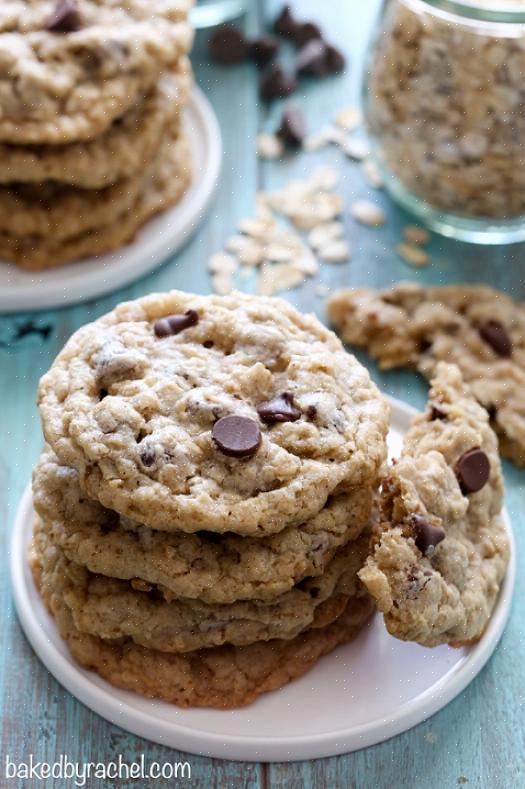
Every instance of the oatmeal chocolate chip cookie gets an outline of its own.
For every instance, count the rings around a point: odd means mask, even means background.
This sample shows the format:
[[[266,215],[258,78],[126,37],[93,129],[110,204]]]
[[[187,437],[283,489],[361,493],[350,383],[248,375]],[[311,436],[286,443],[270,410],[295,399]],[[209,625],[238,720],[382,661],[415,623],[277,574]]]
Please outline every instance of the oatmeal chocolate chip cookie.
[[[135,202],[122,214],[116,217],[110,224],[106,223],[88,232],[64,240],[34,236],[20,237],[4,232],[0,232],[0,259],[12,261],[21,267],[30,270],[38,270],[59,266],[71,261],[109,252],[131,241],[146,221],[175,203],[181,198],[189,184],[191,177],[191,147],[187,137],[183,134],[175,140],[166,139],[164,144],[165,152],[159,159],[155,171],[146,176],[142,182],[142,188]]]
[[[503,485],[496,437],[489,425],[487,414],[464,386],[458,368],[441,362],[437,367],[425,413],[416,417],[406,436],[402,454],[392,467],[383,485],[380,531],[373,542],[373,551],[359,575],[385,617],[386,626],[392,635],[428,646],[446,643],[457,646],[479,639],[487,626],[504,576],[509,556],[509,544],[501,514]]]
[[[302,315],[283,300],[235,294],[228,296],[201,296],[174,291],[120,304],[114,311],[76,332],[41,381],[38,398],[45,436],[62,464],[75,468],[87,495],[123,515],[155,530],[195,532],[203,530],[261,537],[282,531],[286,526],[302,524],[319,513],[329,497],[366,485],[374,487],[385,456],[385,438],[388,427],[388,406],[362,366],[344,350],[339,340],[311,315]],[[257,408],[287,391],[302,417],[286,421],[260,419]],[[217,431],[219,421],[229,416],[242,417],[241,424]],[[197,318],[182,329],[188,314]]]
[[[227,534],[218,539],[215,533],[204,531],[194,534],[159,532],[129,521],[86,497],[79,485],[77,472],[59,464],[53,452],[47,448],[38,462],[33,475],[34,504],[54,543],[69,560],[86,567],[93,573],[126,580],[141,579],[152,585],[162,586],[174,596],[226,604],[245,599],[270,600],[289,591],[306,576],[320,576],[338,549],[358,537],[368,524],[372,511],[374,492],[370,486],[335,497],[315,516],[298,527],[289,527],[267,538],[253,538]]]
[[[139,97],[135,104],[122,116],[114,120],[107,130],[95,139],[81,142],[74,142],[63,145],[45,145],[31,146],[0,143],[0,184],[38,183],[54,181],[86,189],[102,189],[122,179],[137,175],[146,163],[153,159],[159,147],[168,123],[173,126],[175,120],[179,121],[188,96],[191,80],[191,68],[187,59],[183,58],[176,71],[162,77],[158,84],[144,97]]]
[[[92,574],[85,568],[68,561],[50,539],[48,530],[42,522],[36,522],[34,532],[35,545],[39,555],[47,557],[53,570],[44,570],[43,581],[51,588],[60,591],[72,614],[75,625],[80,631],[106,639],[129,637],[137,644],[165,652],[185,652],[231,643],[239,646],[274,638],[291,639],[307,628],[323,625],[337,617],[343,610],[349,598],[357,595],[362,588],[357,576],[367,554],[369,535],[365,534],[339,551],[322,576],[305,580],[297,587],[272,601],[237,602],[230,605],[208,604],[193,600],[165,598],[160,589],[138,579],[131,583]]]
[[[240,647],[229,645],[183,654],[165,653],[139,646],[129,639],[105,640],[81,632],[75,627],[71,613],[59,592],[41,583],[41,571],[37,557],[32,557],[33,574],[46,604],[55,618],[61,635],[67,643],[73,658],[87,669],[94,670],[115,686],[132,690],[145,696],[159,698],[182,707],[206,706],[224,709],[240,707],[251,703],[262,693],[273,690],[302,675],[322,657],[339,645],[351,641],[371,617],[375,608],[368,596],[350,600],[344,612],[332,623],[322,628],[311,629],[290,640],[273,640]]]
[[[525,389],[525,305],[514,301],[503,293],[484,285],[470,285],[427,288],[407,282],[384,291],[361,289],[337,292],[328,302],[328,315],[344,341],[359,346],[365,346],[383,369],[406,366],[417,368],[427,379],[432,378],[439,360],[456,364],[477,399],[489,412],[492,425],[499,437],[501,454],[520,465],[525,465],[525,409],[522,396]]]
[[[57,4],[51,0],[5,0],[0,5],[0,141],[12,143],[64,143],[90,139],[107,130],[111,123],[134,105],[137,99],[156,84],[163,72],[170,69],[190,48],[193,33],[185,20],[189,4],[188,0],[76,0],[77,22],[72,29],[61,29],[52,23]]]
[[[170,154],[171,147],[176,144],[179,131],[179,123],[177,119],[165,131],[165,140],[151,161],[145,161],[141,172],[99,190],[81,188],[54,181],[42,183],[23,183],[0,186],[0,233],[22,238],[32,237],[60,244],[105,227],[112,226],[114,222],[130,213],[134,214],[135,207],[148,183],[154,178]]]

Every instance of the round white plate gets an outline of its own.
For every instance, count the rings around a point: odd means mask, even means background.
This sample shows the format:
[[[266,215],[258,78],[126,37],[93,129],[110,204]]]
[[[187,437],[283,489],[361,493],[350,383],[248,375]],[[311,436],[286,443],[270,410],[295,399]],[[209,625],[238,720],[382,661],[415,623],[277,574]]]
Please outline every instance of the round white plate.
[[[103,295],[122,287],[151,271],[171,256],[195,230],[208,205],[217,182],[220,169],[222,150],[220,130],[213,109],[199,88],[193,88],[184,119],[185,128],[191,141],[194,173],[192,183],[180,201],[175,206],[150,220],[137,235],[132,243],[113,252],[40,272],[29,272],[0,260],[0,313],[61,307]]]
[[[515,549],[510,522],[504,515],[512,545],[511,561],[491,622],[480,642],[468,648],[454,649],[445,646],[429,649],[396,640],[387,633],[380,615],[376,615],[356,640],[323,658],[303,677],[276,691],[264,695],[251,705],[237,710],[183,709],[115,688],[95,674],[82,669],[73,662],[33,584],[26,560],[32,520],[31,494],[28,487],[20,504],[11,543],[11,569],[14,598],[21,624],[36,653],[58,681],[87,706],[108,720],[135,734],[168,746],[201,755],[249,761],[274,761],[319,758],[352,751],[375,744],[414,726],[442,708],[469,684],[485,664],[496,647],[508,618],[515,579]],[[391,453],[396,454],[414,411],[403,403],[392,400]]]

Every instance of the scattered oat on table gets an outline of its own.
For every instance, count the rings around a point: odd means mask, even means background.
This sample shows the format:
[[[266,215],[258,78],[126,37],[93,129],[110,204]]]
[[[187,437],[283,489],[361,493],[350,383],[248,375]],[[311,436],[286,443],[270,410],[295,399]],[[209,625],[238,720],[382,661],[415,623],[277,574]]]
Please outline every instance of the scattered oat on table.
[[[358,223],[370,226],[382,226],[385,222],[385,216],[381,208],[373,202],[366,200],[355,200],[350,206],[350,213]]]
[[[342,150],[346,156],[355,161],[364,161],[369,155],[370,151],[368,142],[362,138],[354,137],[347,137],[341,145]]]
[[[429,242],[430,238],[430,234],[425,228],[414,225],[408,225],[403,228],[403,234],[406,241],[417,246],[423,246]]]
[[[419,247],[415,245],[407,243],[402,243],[397,246],[397,251],[401,258],[407,263],[413,266],[420,267],[426,267],[429,263],[429,258],[427,253]]]
[[[343,239],[336,239],[319,248],[318,251],[318,256],[323,260],[327,262],[341,263],[350,260],[350,247],[348,242]]]
[[[334,221],[329,223],[319,225],[311,230],[308,236],[308,242],[313,249],[316,250],[324,246],[329,242],[342,237],[344,233],[344,227],[341,221]]]
[[[384,178],[376,162],[371,158],[366,158],[361,165],[365,176],[369,184],[376,189],[380,189],[384,187]]]

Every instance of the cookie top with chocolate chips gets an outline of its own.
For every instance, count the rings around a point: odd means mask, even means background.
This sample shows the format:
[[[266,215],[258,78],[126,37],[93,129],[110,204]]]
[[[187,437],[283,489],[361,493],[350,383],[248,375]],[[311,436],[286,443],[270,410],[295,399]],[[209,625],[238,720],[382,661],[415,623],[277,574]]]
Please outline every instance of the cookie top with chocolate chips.
[[[509,545],[501,514],[503,485],[496,437],[488,423],[488,415],[465,387],[457,366],[439,363],[425,413],[416,417],[406,436],[401,457],[393,464],[383,485],[381,508],[381,524],[374,539],[372,553],[359,575],[384,615],[387,628],[392,635],[428,646],[444,643],[459,645],[477,640],[483,633],[491,615],[508,562]]]
[[[91,139],[107,129],[113,120],[133,106],[190,47],[192,36],[186,17],[191,4],[189,0],[127,0],[123,3],[111,0],[5,0],[0,5],[0,91],[2,98],[0,121],[0,141],[11,143],[62,143]]]
[[[384,291],[369,289],[344,290],[334,294],[328,302],[328,316],[345,342],[366,348],[384,369],[402,366],[415,367],[428,379],[434,375],[437,363],[443,361],[456,364],[477,399],[489,412],[493,426],[499,438],[501,454],[525,467],[525,410],[523,406],[523,393],[525,389],[525,305],[514,301],[504,293],[483,285],[468,285],[426,288],[413,283],[404,283]]]
[[[263,536],[306,521],[321,510],[329,496],[374,483],[384,459],[389,407],[357,360],[345,352],[338,339],[311,315],[302,315],[282,300],[236,294],[229,296],[198,296],[174,291],[124,303],[99,320],[82,328],[72,337],[40,384],[39,401],[45,437],[63,464],[78,470],[80,484],[90,497],[125,516],[157,530],[195,532],[201,530]]]

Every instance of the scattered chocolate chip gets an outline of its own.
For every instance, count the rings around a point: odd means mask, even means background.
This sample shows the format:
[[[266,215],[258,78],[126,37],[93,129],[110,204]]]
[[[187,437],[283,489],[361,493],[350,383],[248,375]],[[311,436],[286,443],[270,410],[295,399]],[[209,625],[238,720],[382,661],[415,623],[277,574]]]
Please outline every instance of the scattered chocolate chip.
[[[240,30],[236,27],[232,25],[223,25],[216,29],[209,41],[209,51],[211,56],[215,61],[226,64],[240,63],[247,58],[249,50],[249,44]]]
[[[306,415],[309,420],[313,420],[316,418],[317,414],[317,410],[316,406],[313,405],[309,405],[306,410]]]
[[[326,72],[325,60],[327,47],[321,39],[312,39],[305,44],[299,51],[296,58],[295,65],[297,73],[316,76],[324,76]]]
[[[193,309],[189,309],[183,314],[176,314],[157,320],[154,325],[154,332],[157,337],[162,338],[180,333],[183,330],[198,323],[198,313]]]
[[[142,464],[146,467],[150,467],[154,464],[156,457],[155,452],[151,446],[145,444],[139,448],[139,454]]]
[[[481,337],[493,350],[499,357],[510,357],[512,352],[512,345],[511,340],[504,326],[498,320],[487,320],[478,327],[478,332]]]
[[[207,340],[203,342],[203,346],[207,349],[211,349],[214,345],[214,342],[211,340]]]
[[[286,5],[282,10],[275,20],[273,26],[274,32],[285,37],[294,38],[296,31],[299,26],[292,14],[290,6]]]
[[[429,417],[430,421],[443,420],[447,420],[447,414],[442,410],[435,406],[431,406],[430,415]]]
[[[301,111],[295,105],[287,105],[284,109],[280,127],[275,134],[287,145],[295,147],[299,147],[306,135],[306,129],[304,117]]]
[[[78,30],[82,27],[82,19],[77,5],[76,0],[60,0],[56,4],[54,9],[47,21],[46,25],[46,29],[52,32],[74,32]]]
[[[298,83],[294,76],[286,74],[281,67],[276,65],[263,77],[261,84],[261,96],[266,101],[270,101],[275,98],[283,98],[289,95],[296,90]]]
[[[313,39],[322,39],[322,32],[318,25],[311,22],[306,22],[298,25],[297,24],[293,37],[296,44],[300,47],[304,46],[309,41]]]
[[[346,61],[342,53],[337,48],[332,45],[326,44],[325,63],[326,74],[337,74],[343,71],[346,65]]]
[[[262,420],[269,423],[281,422],[296,421],[301,417],[301,412],[298,408],[294,406],[294,400],[292,392],[283,392],[271,400],[263,403],[257,407],[257,411]]]
[[[455,471],[462,493],[465,495],[479,491],[485,485],[489,478],[490,472],[490,465],[489,460],[485,452],[479,448],[474,448],[464,453],[457,462],[455,467]]]
[[[218,420],[213,427],[212,432],[212,437],[219,450],[225,455],[239,458],[249,456],[255,453],[259,447],[261,442],[261,434],[260,429],[256,421],[249,417],[232,415],[228,415]]]
[[[445,531],[440,527],[436,527],[430,524],[420,514],[413,514],[410,519],[413,531],[413,535],[416,546],[426,557],[433,553],[435,548],[445,537]]]
[[[258,67],[264,67],[273,61],[278,53],[279,47],[276,39],[271,36],[264,35],[251,42],[249,49],[249,55]]]

